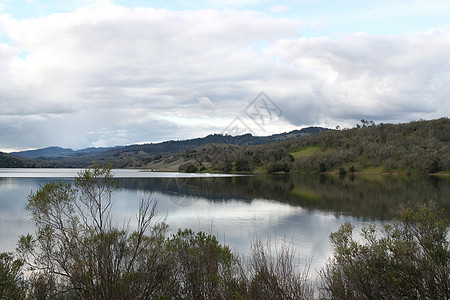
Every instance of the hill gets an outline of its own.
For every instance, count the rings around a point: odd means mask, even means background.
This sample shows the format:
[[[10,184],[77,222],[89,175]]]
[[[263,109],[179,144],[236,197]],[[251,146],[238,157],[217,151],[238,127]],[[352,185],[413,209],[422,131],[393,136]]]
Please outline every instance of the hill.
[[[49,147],[41,149],[15,152],[11,152],[10,154],[18,156],[25,158],[33,159],[38,158],[61,157],[64,157],[72,155],[75,151],[71,149],[67,149],[59,147]]]
[[[47,161],[36,160],[28,159],[21,157],[1,152],[0,153],[0,168],[27,168],[50,167],[55,167],[55,164]]]
[[[40,158],[44,159],[49,158],[67,157],[76,155],[77,156],[99,154],[109,150],[114,149],[111,147],[101,148],[92,147],[79,150],[76,151],[68,148],[64,148],[55,146],[51,147],[40,149],[23,151],[10,153],[10,154],[18,156],[25,158],[33,159]],[[120,148],[119,146],[115,148]]]
[[[221,144],[226,144],[238,146],[258,145],[277,142],[299,137],[307,136],[328,130],[330,129],[319,127],[309,127],[299,130],[266,136],[255,136],[248,134],[237,136],[214,134],[209,135],[205,137],[185,140],[172,140],[159,143],[139,144],[134,145],[110,148],[103,148],[96,153],[87,149],[71,152],[69,152],[74,150],[55,147],[29,151],[33,157],[37,157],[51,161],[62,167],[85,167],[97,163],[111,163],[117,168],[124,168],[129,167],[140,168],[168,154],[179,153],[191,150],[204,145]],[[30,153],[21,152],[20,155],[30,155]],[[92,150],[100,148],[89,148]]]
[[[201,138],[112,148],[101,152],[89,151],[75,153],[65,157],[49,157],[44,160],[48,164],[61,167],[86,167],[96,163],[100,165],[110,163],[116,168],[140,168],[161,171],[245,173],[261,174],[266,173],[322,173],[327,172],[343,174],[350,173],[378,174],[383,173],[401,173],[405,174],[422,173],[450,173],[450,120],[446,118],[426,121],[423,120],[400,124],[376,124],[371,121],[362,120],[355,128],[339,130],[314,127],[263,137],[259,137],[248,134],[236,136],[214,134]],[[22,161],[8,157],[9,161],[3,164],[9,166],[33,165],[33,162]],[[34,164],[41,167],[42,161]]]
[[[111,150],[104,153],[106,155],[115,155],[130,152],[144,152],[148,154],[158,154],[173,153],[183,151],[207,144],[220,144],[243,145],[257,145],[276,142],[293,138],[311,135],[324,131],[330,130],[330,129],[319,127],[310,127],[299,130],[266,136],[254,136],[250,134],[239,135],[237,136],[214,134],[209,135],[205,137],[185,140],[178,140],[176,141],[172,140],[159,143],[154,143],[128,146],[118,149]]]
[[[188,172],[204,171],[213,172],[235,172],[254,173],[331,172],[343,174],[356,172],[369,174],[390,173],[405,173],[403,174],[450,172],[450,122],[447,117],[435,120],[425,121],[417,121],[401,124],[376,124],[371,121],[362,120],[362,124],[351,129],[323,131],[317,134],[295,138],[268,144],[256,145],[249,144],[240,146],[209,144],[188,151],[163,156],[146,164],[147,168],[158,170],[178,170]]]

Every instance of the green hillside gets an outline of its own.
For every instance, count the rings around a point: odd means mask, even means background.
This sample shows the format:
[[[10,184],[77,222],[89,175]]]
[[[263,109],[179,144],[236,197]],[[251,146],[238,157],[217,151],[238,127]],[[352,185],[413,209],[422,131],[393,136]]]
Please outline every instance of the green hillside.
[[[370,121],[362,120],[362,124],[352,129],[327,131],[312,135],[269,144],[237,146],[215,144],[202,146],[195,149],[179,153],[162,156],[158,160],[148,163],[146,167],[161,170],[170,163],[177,162],[181,171],[238,172],[257,173],[328,172],[342,173],[402,173],[406,174],[417,173],[448,173],[450,168],[450,150],[449,146],[450,134],[450,122],[447,117],[435,120],[425,121],[417,121],[401,124],[375,124]]]
[[[54,167],[57,166],[53,163],[46,161],[28,159],[13,155],[1,152],[0,153],[0,168],[27,168],[50,167]]]
[[[0,167],[85,167],[95,164],[111,164],[116,168],[139,168],[160,171],[203,172],[242,173],[260,174],[269,173],[318,173],[328,172],[344,174],[349,173],[363,173],[367,174],[394,173],[408,174],[417,173],[450,173],[450,120],[446,118],[426,121],[417,121],[401,124],[378,124],[364,120],[354,128],[341,130],[329,130],[318,127],[311,127],[296,131],[264,137],[256,137],[249,134],[238,136],[221,135],[215,134],[202,138],[113,148],[98,154],[90,152],[58,158],[48,158],[44,160],[30,160],[0,152]]]
[[[170,158],[166,160],[168,156],[174,155],[180,158],[184,152],[189,152],[196,148],[222,144],[245,147],[251,145],[258,145],[278,142],[300,137],[308,136],[329,130],[330,129],[319,127],[310,127],[299,130],[266,136],[255,136],[247,134],[236,136],[217,134],[209,135],[205,137],[192,139],[174,141],[174,140],[157,143],[139,144],[122,147],[115,147],[100,153],[94,153],[91,151],[78,151],[71,155],[56,155],[65,157],[48,156],[43,158],[56,164],[62,167],[86,167],[96,163],[104,164],[111,163],[117,168],[140,168],[145,167],[149,164],[165,165],[165,169],[178,170],[179,163],[174,164],[174,160]],[[37,154],[47,153],[46,149],[34,150],[33,155]]]

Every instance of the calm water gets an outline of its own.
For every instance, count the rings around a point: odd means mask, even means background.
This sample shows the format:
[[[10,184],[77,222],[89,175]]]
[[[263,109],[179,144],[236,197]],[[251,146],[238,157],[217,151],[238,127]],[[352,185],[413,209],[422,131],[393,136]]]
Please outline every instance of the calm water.
[[[188,228],[210,232],[216,235],[220,241],[229,244],[235,251],[245,255],[249,251],[252,240],[258,237],[266,241],[269,237],[273,242],[284,239],[292,243],[303,261],[311,260],[311,271],[323,266],[332,251],[328,238],[330,233],[337,230],[342,223],[349,221],[353,223],[357,229],[369,223],[380,223],[391,221],[400,203],[425,202],[433,200],[450,212],[450,178],[424,177],[384,177],[380,176],[358,177],[296,176],[226,176],[206,174],[195,175],[189,174],[141,172],[134,170],[114,170],[115,176],[122,188],[114,194],[113,216],[119,225],[128,219],[133,225],[140,199],[149,197],[158,203],[159,218],[165,218],[173,233],[179,228]],[[72,181],[78,170],[64,169],[0,169],[0,252],[13,251],[19,235],[33,232],[34,228],[28,214],[24,209],[27,195],[47,182],[56,178],[65,178]]]

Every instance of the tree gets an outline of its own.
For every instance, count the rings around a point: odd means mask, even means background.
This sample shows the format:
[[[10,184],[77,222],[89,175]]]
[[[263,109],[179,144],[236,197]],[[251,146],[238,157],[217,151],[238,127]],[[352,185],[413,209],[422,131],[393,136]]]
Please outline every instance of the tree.
[[[236,171],[241,172],[250,172],[252,171],[251,158],[252,157],[242,156],[235,160],[235,167]]]
[[[411,208],[403,208],[400,215],[400,220],[395,222],[391,225],[385,225],[382,238],[378,236],[375,226],[364,227],[360,232],[364,243],[359,243],[353,239],[352,234],[354,227],[349,223],[343,224],[337,232],[331,234],[330,239],[334,246],[334,256],[321,272],[323,298],[328,299],[447,299],[450,294],[450,252],[449,243],[447,239],[449,220],[444,217],[442,210],[438,210],[433,203],[428,206],[421,206],[415,209]]]
[[[180,172],[191,173],[196,173],[198,170],[197,166],[190,162],[183,164],[179,166],[179,170]]]
[[[110,213],[112,204],[111,194],[117,188],[110,167],[96,167],[79,172],[74,185],[65,181],[56,181],[48,183],[29,195],[26,209],[30,211],[37,228],[35,235],[20,236],[18,251],[36,278],[43,277],[43,281],[56,283],[46,286],[52,288],[46,293],[50,296],[62,293],[72,292],[82,299],[123,299],[146,298],[159,294],[161,286],[156,283],[165,276],[166,255],[161,251],[166,229],[166,224],[153,222],[156,212],[156,204],[149,199],[141,200],[137,217],[136,229],[132,232],[125,225],[120,228],[113,227]]]
[[[202,232],[195,233],[189,229],[184,230],[180,230],[167,240],[166,251],[171,254],[173,271],[171,278],[173,279],[172,289],[166,289],[166,296],[177,299],[225,299],[236,298],[239,293],[239,261],[231,252],[228,246],[224,246],[219,243],[215,236]]]
[[[24,262],[18,259],[14,259],[14,256],[10,253],[0,253],[0,300],[15,299],[25,299],[26,285],[23,276],[22,268]]]

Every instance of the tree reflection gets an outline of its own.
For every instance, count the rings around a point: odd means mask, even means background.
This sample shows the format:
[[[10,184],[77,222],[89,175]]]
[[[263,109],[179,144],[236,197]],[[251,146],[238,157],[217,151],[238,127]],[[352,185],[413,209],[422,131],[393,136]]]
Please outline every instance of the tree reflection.
[[[367,220],[390,220],[395,215],[395,211],[400,204],[426,203],[432,200],[446,210],[446,216],[450,216],[450,201],[448,196],[450,192],[450,179],[446,177],[422,176],[418,177],[408,176],[386,176],[376,175],[356,176],[350,175],[342,176],[332,176],[320,174],[312,175],[275,176],[246,176],[232,177],[190,178],[175,181],[167,178],[149,178],[117,179],[124,189],[151,191],[157,191],[168,195],[174,194],[189,197],[201,197],[213,202],[218,201],[238,200],[250,202],[254,199],[266,199],[301,207],[310,210],[319,210],[333,213],[338,216],[347,215]]]

